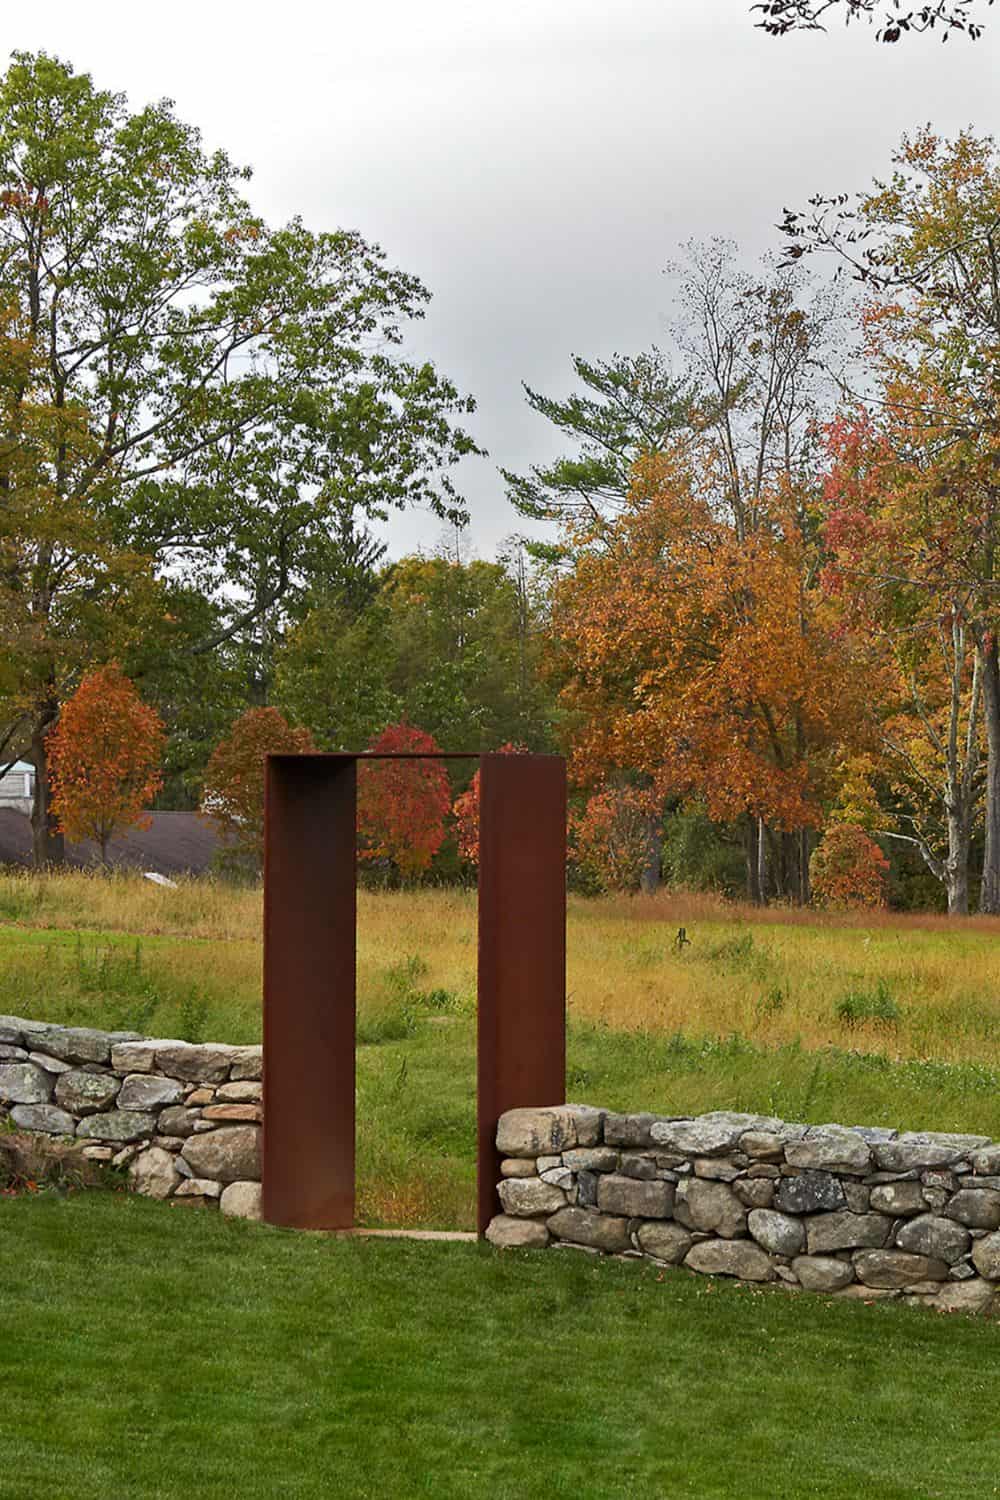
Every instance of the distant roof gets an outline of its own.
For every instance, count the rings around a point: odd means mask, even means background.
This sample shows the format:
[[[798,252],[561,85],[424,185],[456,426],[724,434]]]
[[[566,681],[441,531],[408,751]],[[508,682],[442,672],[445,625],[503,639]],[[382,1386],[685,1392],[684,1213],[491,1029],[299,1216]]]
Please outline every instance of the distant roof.
[[[187,872],[197,874],[206,872],[221,841],[214,827],[195,812],[152,812],[150,827],[113,840],[109,849],[110,863],[120,867],[161,873],[169,876]],[[31,824],[27,815],[9,808],[0,808],[0,864],[30,866],[32,845]],[[74,845],[66,841],[66,858],[68,866],[92,867],[100,863],[97,847],[88,841]]]

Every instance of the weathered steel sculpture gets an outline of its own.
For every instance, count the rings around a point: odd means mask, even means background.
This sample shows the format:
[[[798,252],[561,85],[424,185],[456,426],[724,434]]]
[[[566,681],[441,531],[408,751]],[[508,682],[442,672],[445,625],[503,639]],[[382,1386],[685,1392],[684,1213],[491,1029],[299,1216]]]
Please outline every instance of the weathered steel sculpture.
[[[355,1196],[356,860],[357,761],[368,757],[345,753],[268,756],[266,792],[264,913],[264,1061],[263,1214],[271,1224],[310,1229],[352,1228]],[[488,754],[480,757],[480,815],[477,1108],[478,1227],[481,1235],[497,1208],[495,1187],[500,1167],[494,1144],[498,1115],[513,1107],[565,1102],[565,912],[566,772],[562,757]]]

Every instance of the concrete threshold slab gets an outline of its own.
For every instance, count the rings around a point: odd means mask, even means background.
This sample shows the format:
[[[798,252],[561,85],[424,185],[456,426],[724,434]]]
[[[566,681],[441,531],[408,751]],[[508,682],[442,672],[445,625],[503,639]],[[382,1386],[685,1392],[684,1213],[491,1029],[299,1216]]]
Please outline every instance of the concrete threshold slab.
[[[392,1238],[425,1241],[456,1242],[477,1242],[478,1236],[473,1232],[424,1230],[397,1228],[372,1228],[357,1227],[333,1232],[342,1236]]]

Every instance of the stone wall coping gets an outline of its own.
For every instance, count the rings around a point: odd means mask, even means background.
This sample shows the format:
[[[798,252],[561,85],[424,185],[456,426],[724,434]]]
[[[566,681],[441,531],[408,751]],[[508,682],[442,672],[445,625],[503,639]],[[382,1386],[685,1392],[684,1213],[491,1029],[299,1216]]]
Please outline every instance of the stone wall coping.
[[[923,1146],[948,1155],[953,1163],[970,1154],[1000,1152],[1000,1144],[983,1135],[950,1132],[910,1131],[860,1125],[845,1126],[834,1122],[812,1125],[749,1113],[721,1110],[694,1116],[647,1113],[619,1113],[588,1105],[568,1104],[513,1109],[500,1116],[496,1138],[497,1149],[511,1157],[539,1157],[553,1153],[552,1135],[562,1135],[568,1145],[670,1146],[704,1156],[717,1155],[736,1148],[744,1136],[774,1136],[797,1154],[807,1145],[835,1150],[844,1144],[863,1146],[877,1159],[881,1147],[907,1148],[917,1154]],[[568,1141],[569,1134],[594,1133],[595,1124],[602,1133],[598,1141]],[[509,1143],[521,1138],[521,1146],[513,1150]],[[749,1154],[755,1155],[751,1139]]]
[[[131,1067],[114,1068],[114,1051],[118,1051],[124,1064],[133,1056],[146,1057],[155,1061],[159,1053],[174,1052],[182,1058],[213,1057],[235,1063],[254,1061],[262,1056],[262,1045],[238,1045],[215,1042],[189,1042],[179,1038],[150,1037],[129,1031],[107,1031],[95,1028],[68,1026],[10,1015],[0,1015],[0,1045],[14,1046],[49,1054],[59,1060],[112,1064],[112,1071],[124,1073],[143,1070]]]

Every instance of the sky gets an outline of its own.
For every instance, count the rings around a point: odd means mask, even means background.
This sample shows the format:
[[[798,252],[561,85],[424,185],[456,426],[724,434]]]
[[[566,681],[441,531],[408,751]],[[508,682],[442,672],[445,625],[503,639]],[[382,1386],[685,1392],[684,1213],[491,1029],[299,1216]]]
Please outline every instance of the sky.
[[[802,207],[812,194],[858,190],[886,172],[900,135],[930,121],[942,134],[1000,132],[1000,11],[982,9],[987,32],[979,42],[925,36],[884,47],[865,24],[773,40],[754,28],[748,0],[510,0],[495,8],[462,0],[378,0],[378,4],[183,0],[159,8],[107,0],[46,0],[45,6],[2,8],[0,52],[44,49],[127,96],[134,107],[167,96],[206,139],[255,171],[248,196],[273,223],[298,215],[313,229],[352,228],[381,245],[392,262],[419,276],[434,296],[427,317],[411,331],[409,351],[433,362],[479,404],[468,428],[489,457],[463,461],[456,479],[472,513],[465,548],[488,558],[514,533],[541,534],[509,506],[498,467],[521,471],[563,452],[557,433],[525,404],[522,382],[549,395],[567,395],[573,387],[571,354],[599,358],[669,343],[672,285],[663,270],[685,240],[724,236],[736,240],[748,262],[783,245],[775,227],[784,206]],[[384,533],[392,556],[449,541],[432,514],[395,515]]]

